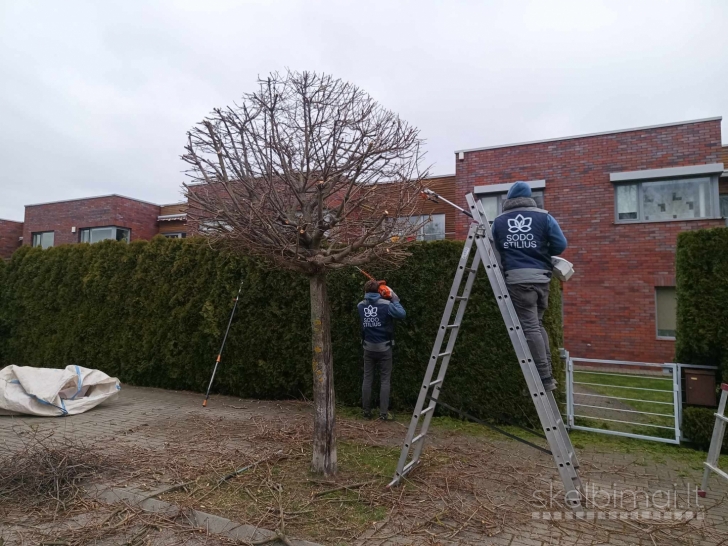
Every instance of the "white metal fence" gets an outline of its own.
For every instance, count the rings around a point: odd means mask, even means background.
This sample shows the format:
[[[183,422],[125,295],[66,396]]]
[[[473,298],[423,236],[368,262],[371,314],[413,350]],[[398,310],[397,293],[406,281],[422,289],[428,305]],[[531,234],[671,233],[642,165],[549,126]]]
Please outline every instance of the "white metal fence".
[[[674,444],[680,444],[681,400],[680,367],[672,363],[662,364],[578,358],[571,358],[565,351],[566,363],[566,419],[568,427],[573,430],[582,430]]]

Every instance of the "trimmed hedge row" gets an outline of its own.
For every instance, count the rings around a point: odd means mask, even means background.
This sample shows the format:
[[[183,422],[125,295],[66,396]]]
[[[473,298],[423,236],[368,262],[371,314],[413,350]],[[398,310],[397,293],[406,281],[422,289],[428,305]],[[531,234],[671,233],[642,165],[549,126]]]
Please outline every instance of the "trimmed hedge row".
[[[678,362],[719,367],[718,379],[728,383],[728,228],[714,228],[680,233],[678,237],[676,262],[677,276],[677,325],[676,358]],[[714,411],[706,408],[686,408],[683,415],[683,434],[700,447],[708,447],[714,424]]]
[[[678,237],[676,262],[677,276],[677,330],[676,353],[678,361],[701,365],[713,365],[719,367],[724,381],[728,381],[728,228],[715,228],[681,233]]]
[[[61,368],[72,363],[103,370],[129,384],[204,392],[241,276],[246,281],[215,385],[216,392],[244,397],[279,398],[310,396],[311,387],[309,299],[307,278],[267,268],[254,260],[217,251],[198,240],[170,240],[159,237],[149,242],[81,244],[46,249],[22,247],[0,270],[0,363]],[[535,414],[504,325],[484,273],[476,281],[441,399],[476,415],[533,421]],[[397,325],[392,400],[393,408],[414,406],[462,247],[460,242],[440,241],[412,245],[412,254],[404,267],[394,271],[371,271],[395,287],[409,316]],[[356,303],[362,298],[363,276],[355,270],[332,273],[329,278],[336,393],[340,404],[359,405],[362,360]],[[556,348],[561,344],[560,290],[555,280],[546,326],[551,336],[557,375],[563,370]]]
[[[694,446],[707,451],[711,442],[715,420],[715,409],[700,407],[686,407],[683,412],[683,422],[682,427],[685,437],[689,439]],[[728,435],[725,434],[722,449],[722,453],[728,453]]]

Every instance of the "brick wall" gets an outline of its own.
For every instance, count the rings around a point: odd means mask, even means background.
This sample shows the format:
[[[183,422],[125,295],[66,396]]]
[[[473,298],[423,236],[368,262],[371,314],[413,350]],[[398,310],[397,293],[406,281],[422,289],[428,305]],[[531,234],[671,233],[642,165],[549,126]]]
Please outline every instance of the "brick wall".
[[[23,223],[9,220],[0,219],[0,259],[8,259],[16,249],[20,247],[21,243],[20,239],[23,235]]]
[[[569,248],[563,256],[574,263],[576,274],[564,287],[565,346],[577,357],[657,362],[671,361],[674,355],[674,342],[656,339],[655,306],[655,287],[675,285],[675,248],[677,235],[680,231],[726,225],[722,220],[707,220],[619,225],[614,222],[614,187],[609,180],[609,173],[721,162],[720,120],[696,123],[468,152],[462,161],[456,160],[457,203],[465,203],[464,196],[476,186],[527,180],[546,180],[545,206],[560,223],[569,242]],[[467,218],[457,217],[458,238],[464,238],[468,225]]]
[[[54,231],[54,246],[79,242],[80,230],[84,228],[110,226],[122,227],[131,229],[131,240],[149,240],[158,233],[157,218],[160,212],[160,206],[120,196],[113,195],[101,197],[26,206],[23,233],[23,244],[31,245],[33,232]],[[76,227],[76,232],[72,233],[72,227]]]

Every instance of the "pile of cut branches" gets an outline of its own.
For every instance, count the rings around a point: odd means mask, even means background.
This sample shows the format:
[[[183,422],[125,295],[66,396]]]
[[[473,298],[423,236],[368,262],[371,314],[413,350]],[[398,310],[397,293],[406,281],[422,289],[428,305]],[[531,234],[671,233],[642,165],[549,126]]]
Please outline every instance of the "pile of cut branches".
[[[104,459],[97,451],[80,442],[69,439],[56,439],[50,434],[42,434],[35,432],[24,440],[23,448],[0,455],[0,505],[10,503],[16,508],[49,506],[56,511],[66,509],[71,503],[82,495],[81,482],[96,475],[104,467]]]

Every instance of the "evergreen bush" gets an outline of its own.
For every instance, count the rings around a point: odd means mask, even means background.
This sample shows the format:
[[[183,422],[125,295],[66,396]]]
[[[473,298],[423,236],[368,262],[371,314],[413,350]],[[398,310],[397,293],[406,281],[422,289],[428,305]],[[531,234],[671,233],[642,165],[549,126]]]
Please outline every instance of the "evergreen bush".
[[[677,318],[676,355],[678,362],[700,365],[708,365],[719,366],[723,381],[728,381],[728,228],[715,228],[680,233],[678,237],[676,261],[677,279]]]
[[[246,281],[213,390],[242,397],[279,398],[311,396],[311,360],[308,280],[302,276],[267,268],[258,261],[214,250],[199,239],[174,240],[158,237],[149,242],[80,244],[43,249],[23,247],[0,270],[0,365],[14,364],[44,367],[63,367],[71,363],[99,369],[129,384],[204,393],[241,277]],[[478,416],[534,421],[535,413],[501,316],[483,271],[478,275],[440,399]],[[396,327],[392,398],[393,408],[409,408],[415,403],[462,248],[462,242],[438,241],[414,244],[406,266],[393,271],[371,270],[379,278],[384,278],[397,291],[408,314]],[[360,403],[362,361],[356,304],[362,299],[364,278],[356,269],[331,273],[329,280],[337,401],[352,406]],[[564,369],[557,353],[562,341],[559,283],[554,281],[546,326],[550,334],[557,378]]]
[[[686,407],[683,412],[683,416],[682,433],[694,446],[707,451],[710,446],[715,422],[715,409],[699,407]],[[728,435],[725,435],[722,448],[722,452],[728,454]]]

